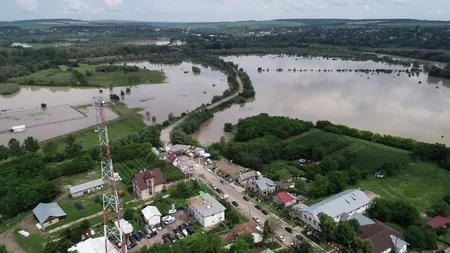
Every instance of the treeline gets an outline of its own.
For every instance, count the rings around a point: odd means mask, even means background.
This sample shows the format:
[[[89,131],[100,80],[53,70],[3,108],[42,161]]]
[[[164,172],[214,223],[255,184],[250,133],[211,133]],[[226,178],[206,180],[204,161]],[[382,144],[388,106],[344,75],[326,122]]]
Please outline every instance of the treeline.
[[[179,144],[194,145],[198,143],[191,137],[188,135],[195,132],[200,129],[201,124],[207,120],[213,117],[213,112],[204,106],[200,108],[193,111],[172,131],[170,136],[172,144]]]
[[[434,66],[431,67],[428,71],[429,76],[444,78],[450,79],[450,63],[449,63],[448,63],[445,68],[441,68]],[[448,61],[450,62],[450,60]]]
[[[96,67],[95,70],[97,72],[105,72],[105,73],[118,71],[131,72],[137,72],[140,70],[139,67],[135,66],[119,65],[109,64],[111,65],[101,65]]]
[[[255,116],[249,117],[244,119],[240,119],[237,125],[237,130],[233,140],[238,141],[246,141],[261,137],[268,135],[272,135],[282,139],[286,138],[290,136],[297,135],[305,132],[309,130],[314,126],[312,122],[306,122],[301,120],[280,116],[270,116],[265,113]]]
[[[240,69],[238,73],[238,75],[241,80],[243,84],[243,90],[239,95],[244,98],[251,98],[255,97],[255,91],[249,76],[248,75],[243,69]]]
[[[405,150],[412,151],[412,155],[424,161],[430,161],[438,163],[441,167],[450,170],[450,149],[443,144],[438,144],[440,143],[433,144],[421,142],[408,138],[398,137],[387,135],[382,135],[370,132],[371,131],[361,130],[342,125],[336,125],[328,121],[317,121],[316,127],[325,131],[337,134],[350,136],[356,138],[365,140]]]
[[[394,55],[405,57],[418,59],[430,61],[446,62],[450,62],[450,55],[447,54],[441,51],[430,51],[408,50],[396,50],[380,49],[375,51],[376,53]]]

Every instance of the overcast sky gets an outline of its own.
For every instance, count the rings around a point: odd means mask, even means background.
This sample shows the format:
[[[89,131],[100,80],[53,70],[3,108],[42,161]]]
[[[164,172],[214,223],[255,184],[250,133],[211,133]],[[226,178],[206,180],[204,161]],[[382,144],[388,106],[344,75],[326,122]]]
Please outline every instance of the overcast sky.
[[[104,20],[108,19],[121,20],[160,21],[225,21],[248,20],[267,20],[281,18],[408,18],[438,20],[450,20],[450,10],[449,6],[450,0],[1,0],[0,20],[14,20],[48,18],[70,18],[88,20]]]

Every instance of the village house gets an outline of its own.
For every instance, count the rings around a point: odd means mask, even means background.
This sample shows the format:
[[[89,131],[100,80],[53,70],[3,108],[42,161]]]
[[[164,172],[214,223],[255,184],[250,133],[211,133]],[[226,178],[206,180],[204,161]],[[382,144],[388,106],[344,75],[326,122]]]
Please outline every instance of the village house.
[[[447,228],[450,224],[450,217],[442,216],[436,216],[427,223],[427,225],[431,228],[436,229],[443,228]]]
[[[238,175],[237,177],[237,181],[240,185],[244,185],[255,180],[257,178],[257,174],[256,171],[252,170],[246,172],[244,172]]]
[[[208,228],[218,224],[225,220],[225,212],[226,208],[221,204],[213,197],[209,193],[204,193],[204,194],[188,199],[188,213],[194,217],[204,228]]]
[[[287,192],[282,191],[275,194],[274,193],[273,200],[273,201],[279,205],[283,205],[285,207],[293,205],[297,203],[297,198],[291,194]]]
[[[251,186],[254,192],[258,195],[268,195],[272,194],[275,190],[276,186],[276,183],[269,179],[264,177],[262,177],[251,182]]]
[[[318,215],[320,213],[324,213],[333,218],[336,222],[342,220],[346,219],[355,213],[363,213],[368,207],[371,201],[369,197],[365,193],[360,190],[354,189],[349,189],[324,200],[311,206],[310,207],[302,203],[292,206],[296,211],[297,218],[303,221],[310,226],[315,229],[320,231],[320,227]]]
[[[253,235],[254,243],[258,243],[262,241],[263,237],[262,238],[263,229],[257,223],[253,221],[248,222],[236,225],[230,232],[222,236],[222,238],[227,245],[231,245],[234,241],[238,239],[239,236],[244,235]]]
[[[408,243],[404,240],[404,236],[399,232],[376,220],[371,222],[372,224],[361,225],[358,230],[360,238],[370,240],[372,244],[372,249],[371,253],[387,253],[392,251],[398,253],[405,253],[407,249]]]
[[[103,181],[102,179],[98,179],[92,181],[77,185],[73,186],[69,188],[70,196],[73,198],[79,197],[85,194],[86,194],[99,190],[103,188]]]
[[[175,154],[169,154],[168,159],[171,164],[175,167],[178,167],[181,161],[179,160]]]
[[[165,177],[160,168],[156,168],[146,171],[142,171],[134,176],[132,181],[133,189],[133,193],[136,199],[143,200],[147,199],[162,191],[165,183]]]
[[[33,209],[33,213],[41,226],[45,228],[54,224],[61,220],[65,219],[67,215],[57,203],[40,203]]]

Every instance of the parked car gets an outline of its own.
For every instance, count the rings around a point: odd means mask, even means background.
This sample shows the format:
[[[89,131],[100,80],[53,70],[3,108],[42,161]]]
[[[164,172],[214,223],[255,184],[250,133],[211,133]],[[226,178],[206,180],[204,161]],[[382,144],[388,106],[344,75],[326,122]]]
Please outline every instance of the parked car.
[[[260,211],[265,215],[268,215],[270,213],[266,210],[264,209]]]
[[[136,234],[134,235],[137,241],[141,241],[143,236],[141,232],[136,232],[138,233],[134,233]]]
[[[236,207],[240,206],[239,205],[236,201],[232,201],[232,204]]]
[[[169,238],[172,243],[175,243],[176,241],[176,239],[174,235],[172,234],[170,234]]]
[[[217,188],[216,191],[220,194],[224,193],[223,192],[221,189]]]
[[[171,216],[169,217],[171,218],[169,218],[165,220],[164,219],[164,224],[167,225],[172,223],[176,221],[176,218],[175,218]]]
[[[131,234],[128,238],[128,242],[132,242],[130,243],[135,242],[136,242],[136,240],[134,236],[132,235]]]
[[[150,226],[149,224],[149,227],[151,231],[152,232],[156,232],[157,230],[156,226],[152,225]]]
[[[290,227],[285,227],[285,230],[290,233],[294,232],[292,231],[294,230]]]
[[[160,231],[162,230],[162,228],[161,224],[158,223],[156,226],[156,229]]]
[[[131,240],[127,245],[127,249],[130,250],[136,246],[137,246],[137,245],[136,241],[131,242]]]
[[[255,208],[259,210],[262,210],[262,207],[259,205],[255,205]]]
[[[245,196],[243,196],[243,198],[245,201],[249,201],[249,198]]]
[[[217,188],[217,186],[213,184],[212,183],[212,187],[215,191]]]
[[[147,235],[148,240],[149,239],[155,237],[157,234],[157,232],[155,231],[152,232]]]
[[[168,214],[172,214],[177,212],[177,210],[175,207],[174,209],[170,209],[168,212]]]
[[[163,238],[164,245],[165,244],[171,244],[171,242],[169,238],[167,237],[165,238]]]
[[[225,184],[225,181],[224,180],[220,180],[220,183]]]
[[[228,195],[226,194],[223,195],[219,198],[223,199],[223,200],[228,198]]]
[[[188,233],[184,226],[180,225],[179,224],[178,228],[186,238],[187,235],[188,237]]]
[[[285,239],[284,235],[279,235],[277,236],[283,243],[285,240]]]
[[[259,218],[258,218],[254,216],[253,215],[252,220],[253,220],[258,223],[259,222]]]
[[[186,225],[186,229],[190,236],[191,235],[195,233],[195,230],[193,228],[188,225]]]

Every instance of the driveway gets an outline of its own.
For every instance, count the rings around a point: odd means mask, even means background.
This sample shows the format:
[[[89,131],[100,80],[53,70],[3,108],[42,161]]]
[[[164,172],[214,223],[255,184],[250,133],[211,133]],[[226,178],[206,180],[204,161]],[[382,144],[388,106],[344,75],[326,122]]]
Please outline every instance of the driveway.
[[[137,246],[130,250],[128,251],[131,252],[137,252],[142,248],[145,246],[149,247],[154,244],[157,243],[163,243],[162,236],[166,233],[173,233],[173,228],[177,227],[183,223],[188,223],[190,219],[186,213],[185,211],[178,211],[175,213],[169,215],[176,218],[176,222],[166,225],[162,224],[163,228],[161,231],[157,231],[158,234],[154,237],[150,239],[147,238],[145,234],[144,238],[139,242],[138,242]],[[136,232],[135,230],[134,233]]]

